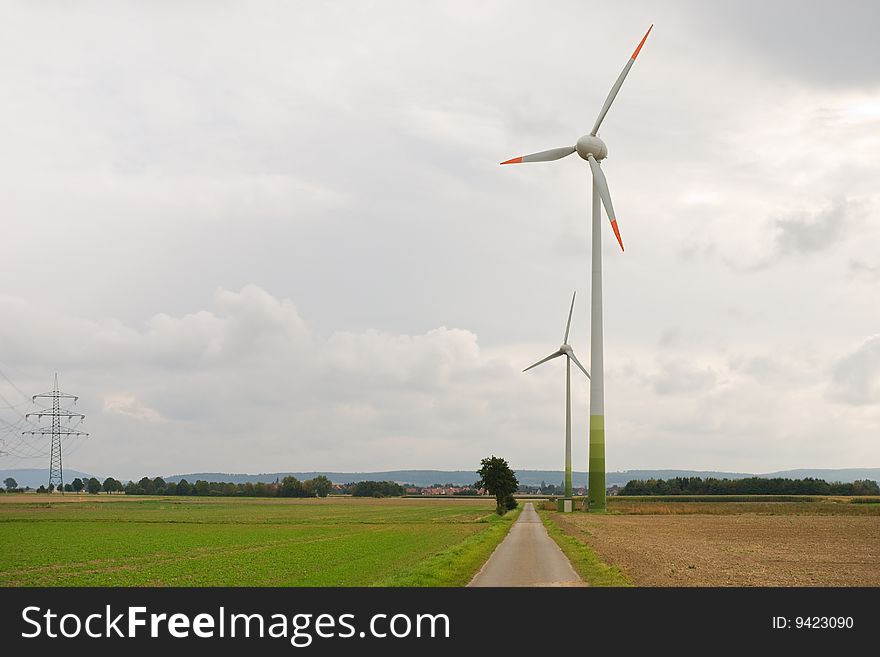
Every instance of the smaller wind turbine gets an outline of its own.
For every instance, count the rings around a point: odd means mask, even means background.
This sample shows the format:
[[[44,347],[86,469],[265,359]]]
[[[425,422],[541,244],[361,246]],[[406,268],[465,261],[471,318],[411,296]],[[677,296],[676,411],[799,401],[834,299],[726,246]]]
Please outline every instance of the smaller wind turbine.
[[[563,343],[557,351],[523,370],[525,372],[548,361],[564,355],[566,359],[566,429],[565,452],[565,495],[561,510],[567,512],[572,511],[572,476],[571,443],[571,362],[573,361],[577,366],[589,379],[590,375],[577,358],[568,342],[572,316],[576,292],[573,295],[564,336]]]

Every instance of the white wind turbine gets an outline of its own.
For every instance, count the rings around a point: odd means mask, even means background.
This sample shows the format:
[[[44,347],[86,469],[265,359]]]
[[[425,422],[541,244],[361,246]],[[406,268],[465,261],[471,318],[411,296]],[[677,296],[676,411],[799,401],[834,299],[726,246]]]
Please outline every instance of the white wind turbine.
[[[606,179],[599,162],[607,156],[607,148],[603,140],[598,137],[599,128],[654,25],[652,24],[636,48],[611,89],[590,133],[579,138],[574,146],[561,147],[511,159],[501,163],[508,164],[550,161],[560,159],[577,152],[580,157],[588,162],[592,173],[592,260],[591,299],[591,368],[592,374],[590,396],[589,472],[589,511],[605,511],[605,469],[603,342],[601,243],[601,211],[600,200],[606,211],[616,238],[623,251],[623,246]]]
[[[568,342],[571,322],[576,292],[573,295],[570,310],[562,344],[557,351],[526,368],[524,372],[529,370],[548,361],[564,355],[566,359],[566,429],[565,452],[565,497],[560,509],[567,513],[572,510],[572,473],[571,450],[571,362],[573,361],[582,372],[590,379],[590,376],[586,369],[581,365]]]

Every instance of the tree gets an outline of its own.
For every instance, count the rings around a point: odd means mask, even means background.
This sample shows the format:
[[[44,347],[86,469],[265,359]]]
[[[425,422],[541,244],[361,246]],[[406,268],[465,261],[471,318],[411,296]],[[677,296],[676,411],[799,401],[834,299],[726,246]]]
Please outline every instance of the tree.
[[[99,480],[94,477],[90,477],[86,485],[86,488],[89,494],[96,494],[100,492],[101,488],[101,484]]]
[[[293,476],[287,475],[282,480],[277,494],[282,497],[305,497],[305,491],[302,482]]]
[[[110,493],[119,492],[123,490],[123,486],[119,481],[112,477],[107,477],[102,484],[102,488],[105,492]]]
[[[401,496],[404,492],[403,488],[395,482],[389,481],[373,481],[369,480],[355,483],[350,493],[356,497],[378,497]]]
[[[81,492],[85,486],[83,481],[79,478],[75,478],[71,484],[73,491],[77,493]]]
[[[315,493],[318,497],[327,497],[333,488],[332,482],[324,475],[319,475],[312,479]]]
[[[17,481],[12,477],[7,477],[4,481],[7,490],[15,490],[18,486]]]
[[[50,483],[48,486],[48,492],[51,493],[55,490],[55,487],[53,483]]]
[[[481,478],[474,484],[474,488],[483,488],[496,497],[496,514],[503,515],[507,510],[515,508],[517,504],[512,494],[519,488],[517,478],[505,459],[493,456],[481,459],[481,468],[476,472]]]
[[[63,487],[64,492],[73,492],[73,488],[71,483],[66,483],[68,484],[64,484],[64,489]]]

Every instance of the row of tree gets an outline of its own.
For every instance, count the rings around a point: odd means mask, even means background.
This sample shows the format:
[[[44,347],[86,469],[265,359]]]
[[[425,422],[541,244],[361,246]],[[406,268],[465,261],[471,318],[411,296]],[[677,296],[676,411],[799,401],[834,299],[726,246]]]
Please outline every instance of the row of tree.
[[[349,493],[353,496],[358,497],[382,497],[401,496],[405,493],[403,487],[396,483],[391,481],[360,481],[342,488]]]
[[[518,493],[533,494],[556,495],[560,495],[564,494],[564,484],[561,483],[557,485],[552,483],[548,484],[546,482],[542,481],[540,485],[533,485],[519,484],[517,491]]]
[[[95,476],[84,480],[76,477],[73,481],[57,487],[58,491],[79,493],[85,491],[91,494],[96,494],[105,490],[100,482]],[[50,493],[56,490],[55,485],[50,483],[48,487],[42,485],[35,491],[39,493]]]
[[[93,477],[84,481],[78,478],[64,485],[63,492],[96,494],[100,492],[111,493],[124,493],[130,495],[263,497],[292,497],[296,498],[325,497],[334,491],[334,484],[325,476],[319,475],[312,479],[301,481],[291,475],[271,483],[239,483],[198,480],[193,484],[182,478],[179,482],[167,482],[161,477],[144,477],[137,482],[131,481],[125,484],[112,477],[106,478],[103,483]],[[335,488],[337,493],[360,497],[379,497],[402,496],[405,488],[392,481],[362,481],[345,484]],[[8,492],[18,491],[17,482],[8,477],[4,483]],[[51,483],[48,488],[41,486],[36,490],[40,493],[53,492],[55,488]]]
[[[620,491],[619,495],[838,495],[843,496],[880,495],[880,488],[876,482],[871,480],[858,480],[851,483],[827,482],[821,479],[809,478],[799,479],[751,477],[740,479],[726,479],[691,477],[678,477],[669,479],[630,480]]]
[[[150,478],[145,476],[137,482],[130,481],[120,489],[125,493],[131,495],[221,496],[234,497],[326,497],[333,489],[332,483],[326,476],[320,475],[313,479],[301,481],[291,475],[273,483],[250,483],[214,482],[199,480],[192,484],[185,479],[175,482],[167,482],[160,477]]]
[[[301,481],[291,475],[273,483],[254,483],[210,482],[198,479],[193,485],[185,479],[175,482],[167,482],[161,477],[144,477],[137,482],[130,481],[125,485],[110,476],[103,483],[92,477],[85,481],[79,478],[64,486],[65,492],[112,493],[124,492],[129,495],[226,496],[267,497],[325,497],[335,488],[330,480],[322,474],[313,479]],[[512,494],[517,491],[518,481],[505,459],[492,456],[482,460],[480,470],[476,473],[481,477],[474,485],[474,489],[485,489],[496,497],[496,512],[501,515],[518,505]],[[402,496],[405,492],[402,486],[392,481],[358,481],[338,487],[338,492],[358,497],[377,497]],[[4,482],[8,490],[16,490],[17,482],[10,478]],[[46,492],[46,488],[41,486],[38,492]],[[51,484],[48,491],[52,492],[54,488]]]

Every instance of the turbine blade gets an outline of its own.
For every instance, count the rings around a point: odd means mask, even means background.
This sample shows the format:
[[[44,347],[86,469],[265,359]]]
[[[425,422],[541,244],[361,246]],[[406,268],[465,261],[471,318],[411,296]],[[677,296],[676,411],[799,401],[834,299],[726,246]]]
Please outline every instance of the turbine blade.
[[[565,157],[575,152],[575,146],[562,147],[510,159],[500,164],[512,164],[521,163],[540,162],[557,160]]]
[[[527,371],[539,365],[563,355],[563,353],[560,349],[552,354],[542,359],[530,366],[524,369],[523,372]]]
[[[570,326],[572,317],[574,302],[575,302],[576,290],[573,294],[569,315],[564,336],[563,344],[567,344],[570,330]]]
[[[613,102],[647,38],[654,24],[652,24],[636,48],[631,57],[625,66],[611,89],[591,131],[591,135],[595,136],[610,107]]]
[[[612,226],[615,235],[623,251],[624,249],[610,195],[608,184],[600,165],[595,159],[591,153],[588,159],[602,202]]]
[[[591,379],[590,375],[587,371],[579,361],[572,351],[570,358],[583,373],[590,379]]]

